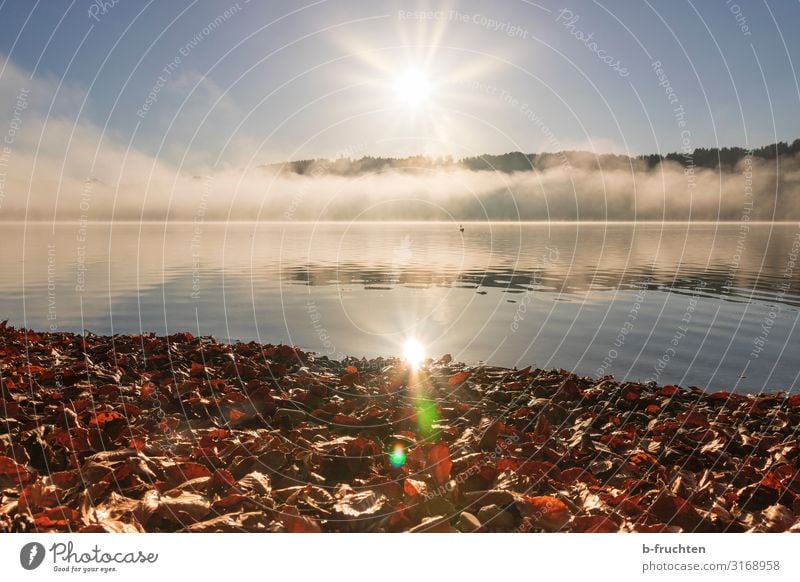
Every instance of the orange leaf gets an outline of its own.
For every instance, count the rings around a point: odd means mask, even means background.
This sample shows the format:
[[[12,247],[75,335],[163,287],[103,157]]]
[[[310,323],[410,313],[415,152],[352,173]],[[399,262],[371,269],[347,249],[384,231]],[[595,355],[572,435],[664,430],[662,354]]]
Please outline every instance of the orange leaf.
[[[612,521],[608,518],[603,516],[582,516],[575,517],[572,523],[572,531],[582,533],[614,533],[619,531],[619,527]]]
[[[461,384],[467,380],[471,376],[470,372],[463,371],[455,374],[448,379],[448,383],[452,386],[456,386]]]
[[[108,411],[104,412],[100,412],[96,414],[90,419],[89,424],[102,428],[108,423],[113,421],[120,420],[124,420],[124,416],[116,411]]]
[[[571,519],[572,515],[569,509],[564,502],[554,497],[548,496],[524,496],[521,504],[518,504],[520,511],[531,518],[535,527],[539,527],[551,531],[556,531],[562,529]]]
[[[404,484],[404,493],[410,497],[415,497],[419,495],[424,495],[427,491],[427,485],[422,481],[417,480],[409,478],[406,478]]]
[[[142,386],[140,393],[142,398],[147,398],[155,392],[156,388],[154,384],[150,382],[145,382]]]
[[[235,409],[231,409],[228,415],[230,420],[235,422],[236,421],[240,420],[241,418],[245,416],[245,413],[239,410]]]
[[[446,483],[449,479],[453,464],[450,458],[449,446],[445,443],[437,443],[428,451],[427,458],[431,473],[436,481],[440,485]]]
[[[146,440],[139,438],[133,438],[129,440],[129,447],[137,450],[138,451],[143,451],[146,445]]]
[[[191,366],[190,375],[192,377],[200,377],[204,376],[206,371],[205,366],[201,363],[196,362],[192,362]]]

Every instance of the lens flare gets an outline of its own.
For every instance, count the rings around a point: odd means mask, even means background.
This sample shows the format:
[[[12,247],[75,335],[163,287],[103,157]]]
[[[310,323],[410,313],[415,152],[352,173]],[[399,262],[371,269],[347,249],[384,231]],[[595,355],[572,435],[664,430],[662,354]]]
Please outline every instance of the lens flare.
[[[426,438],[433,434],[434,426],[439,420],[436,403],[428,398],[423,398],[418,399],[415,409],[419,433]]]
[[[406,458],[406,453],[405,449],[402,445],[398,443],[394,447],[390,455],[390,461],[391,465],[397,468],[401,467],[405,464]]]
[[[415,339],[408,339],[405,343],[403,348],[404,358],[411,368],[416,369],[420,367],[424,361],[425,357],[424,349],[421,343]]]

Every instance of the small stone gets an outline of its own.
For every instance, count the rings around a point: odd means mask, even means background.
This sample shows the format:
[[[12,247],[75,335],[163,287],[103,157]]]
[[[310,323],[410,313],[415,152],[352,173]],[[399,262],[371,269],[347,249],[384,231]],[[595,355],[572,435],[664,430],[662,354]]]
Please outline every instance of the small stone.
[[[507,510],[497,505],[492,504],[484,506],[479,510],[477,518],[486,528],[494,530],[506,531],[514,528],[516,524],[516,520],[512,514]]]
[[[459,523],[459,528],[461,532],[470,533],[478,531],[481,527],[481,523],[476,516],[468,512],[462,512],[460,516]]]

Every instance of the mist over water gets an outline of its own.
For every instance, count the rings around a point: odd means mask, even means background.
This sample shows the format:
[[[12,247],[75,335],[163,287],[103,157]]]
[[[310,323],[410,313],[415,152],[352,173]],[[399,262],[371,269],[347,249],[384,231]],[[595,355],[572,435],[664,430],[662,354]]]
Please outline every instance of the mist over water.
[[[794,156],[773,160],[747,158],[732,169],[687,168],[669,160],[651,168],[641,161],[611,162],[586,154],[582,164],[559,164],[535,170],[511,172],[474,171],[454,168],[385,171],[348,176],[325,174],[298,175],[261,167],[223,170],[190,176],[164,163],[133,155],[122,162],[112,155],[92,171],[71,173],[81,162],[70,163],[66,172],[56,183],[51,176],[61,174],[62,162],[41,157],[28,168],[24,160],[16,160],[6,179],[5,191],[30,192],[29,196],[5,197],[2,216],[6,219],[26,216],[36,220],[281,220],[304,221],[331,220],[621,220],[678,221],[695,220],[800,220],[800,165]]]

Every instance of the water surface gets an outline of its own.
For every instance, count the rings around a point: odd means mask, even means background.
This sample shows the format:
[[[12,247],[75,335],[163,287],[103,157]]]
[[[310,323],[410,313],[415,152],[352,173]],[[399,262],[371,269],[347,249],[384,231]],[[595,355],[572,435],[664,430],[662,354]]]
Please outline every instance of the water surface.
[[[432,355],[447,353],[466,362],[484,361],[507,366],[561,367],[585,374],[744,391],[795,389],[800,369],[797,323],[800,312],[800,228],[795,224],[469,223],[462,234],[457,224],[431,223],[121,223],[38,223],[25,225],[4,224],[1,233],[0,315],[14,324],[31,328],[109,333],[190,331],[219,338],[292,343],[333,357],[397,355],[407,337],[418,337]]]

